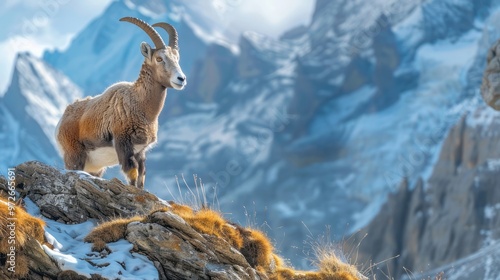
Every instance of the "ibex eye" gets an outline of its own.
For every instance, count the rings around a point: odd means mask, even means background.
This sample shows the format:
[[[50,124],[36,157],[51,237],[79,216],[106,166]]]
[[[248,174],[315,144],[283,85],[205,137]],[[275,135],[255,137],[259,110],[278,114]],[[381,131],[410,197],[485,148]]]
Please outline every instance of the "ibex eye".
[[[158,62],[160,62],[164,60],[160,57],[157,57],[156,60]]]

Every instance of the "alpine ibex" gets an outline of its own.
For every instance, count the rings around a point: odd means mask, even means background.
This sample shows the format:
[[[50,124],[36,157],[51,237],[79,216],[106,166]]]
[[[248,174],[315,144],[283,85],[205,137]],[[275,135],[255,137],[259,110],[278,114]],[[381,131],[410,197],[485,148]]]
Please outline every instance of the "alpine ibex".
[[[66,169],[77,170],[83,170],[95,176],[102,176],[108,166],[119,164],[127,177],[130,184],[144,189],[146,167],[145,167],[146,151],[157,141],[158,117],[164,105],[167,93],[165,88],[173,88],[181,91],[186,85],[186,78],[179,65],[178,35],[174,27],[167,23],[162,22],[152,25],[164,29],[169,35],[168,47],[154,28],[140,19],[129,17],[124,17],[119,21],[125,21],[136,25],[146,32],[154,43],[155,49],[145,42],[141,42],[140,49],[142,54],[145,58],[139,76],[135,82],[122,82],[116,83],[107,88],[102,94],[77,101],[67,107],[56,129],[56,138],[63,157]]]

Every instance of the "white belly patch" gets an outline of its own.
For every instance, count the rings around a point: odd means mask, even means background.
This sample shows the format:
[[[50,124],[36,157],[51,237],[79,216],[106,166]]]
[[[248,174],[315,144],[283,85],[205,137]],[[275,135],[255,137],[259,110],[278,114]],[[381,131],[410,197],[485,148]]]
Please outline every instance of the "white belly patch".
[[[85,171],[90,172],[96,172],[100,171],[104,167],[116,165],[119,163],[117,154],[114,147],[102,147],[91,151],[87,152],[87,159],[85,165]]]
[[[109,147],[101,147],[91,151],[87,152],[87,157],[85,165],[85,171],[90,172],[99,172],[102,168],[119,164],[118,156],[114,147],[115,146]],[[134,153],[137,153],[142,150],[149,146],[144,144],[142,145],[134,145]]]

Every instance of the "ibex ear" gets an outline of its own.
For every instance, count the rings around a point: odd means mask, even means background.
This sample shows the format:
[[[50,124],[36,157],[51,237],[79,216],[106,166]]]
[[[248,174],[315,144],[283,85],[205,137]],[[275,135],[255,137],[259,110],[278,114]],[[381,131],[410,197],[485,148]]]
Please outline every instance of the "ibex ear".
[[[145,42],[142,42],[140,47],[142,55],[146,58],[151,59],[152,57],[152,52],[151,48],[149,44]]]

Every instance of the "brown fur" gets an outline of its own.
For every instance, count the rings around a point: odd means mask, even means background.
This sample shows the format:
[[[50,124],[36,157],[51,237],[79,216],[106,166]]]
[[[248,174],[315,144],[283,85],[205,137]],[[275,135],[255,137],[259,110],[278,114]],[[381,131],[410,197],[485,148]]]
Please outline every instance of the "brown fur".
[[[138,78],[135,82],[120,82],[109,87],[100,95],[79,100],[67,107],[56,129],[56,138],[60,146],[66,169],[86,171],[96,176],[103,176],[107,166],[120,164],[131,185],[143,188],[145,180],[145,151],[157,141],[158,117],[164,105],[167,93],[166,88],[182,89],[185,84],[185,77],[180,69],[178,50],[168,47],[157,49],[152,49],[144,42],[140,47],[145,59]]]

